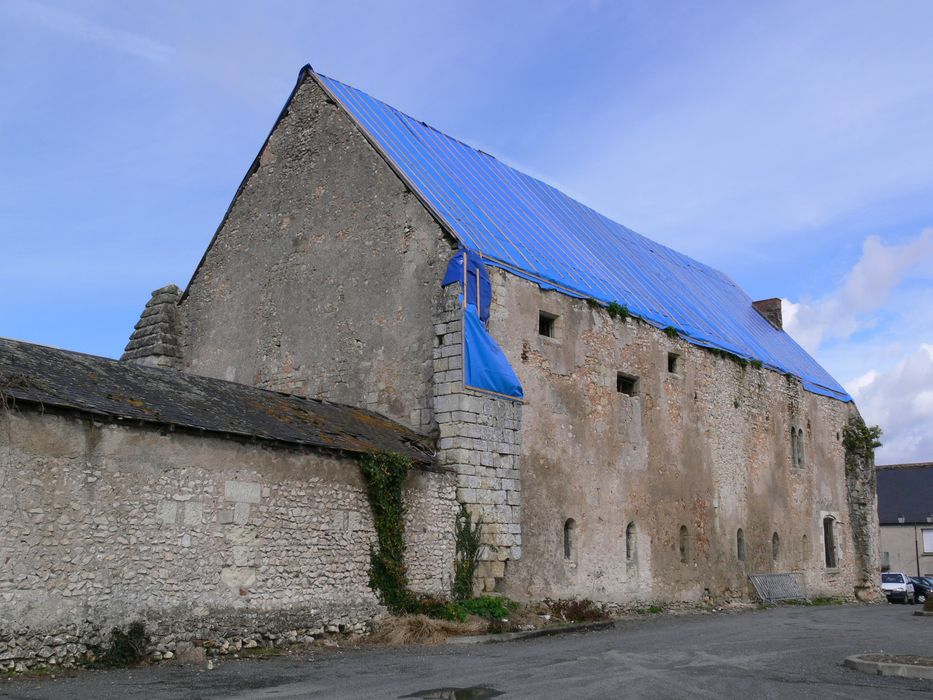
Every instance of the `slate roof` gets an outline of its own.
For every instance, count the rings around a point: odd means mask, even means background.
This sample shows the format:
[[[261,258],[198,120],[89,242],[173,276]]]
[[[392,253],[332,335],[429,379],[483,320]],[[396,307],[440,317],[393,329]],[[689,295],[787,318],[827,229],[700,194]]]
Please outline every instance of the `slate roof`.
[[[786,333],[772,326],[752,307],[752,299],[725,274],[647,238],[611,220],[547,184],[510,167],[486,153],[466,145],[352,87],[304,67],[298,82],[310,74],[356,123],[369,140],[447,231],[466,247],[482,254],[486,262],[570,295],[625,304],[632,313],[660,328],[675,327],[683,338],[698,345],[722,349],[799,377],[807,390],[846,401],[852,400],[843,388]]]
[[[898,524],[898,515],[903,515],[906,523],[928,523],[927,518],[933,514],[933,463],[922,463],[878,466],[876,470],[879,520],[881,524]]]
[[[284,443],[360,453],[382,450],[402,453],[422,464],[433,463],[433,451],[428,439],[374,412],[318,400],[306,399],[231,382],[167,369],[144,367],[129,363],[18,341],[0,338],[0,393],[16,402],[80,411],[109,419],[126,420]]]

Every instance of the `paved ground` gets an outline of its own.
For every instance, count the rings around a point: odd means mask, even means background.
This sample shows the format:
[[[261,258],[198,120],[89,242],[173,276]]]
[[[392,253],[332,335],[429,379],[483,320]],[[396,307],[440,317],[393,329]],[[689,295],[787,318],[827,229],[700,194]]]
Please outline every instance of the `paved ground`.
[[[622,624],[611,630],[490,645],[377,650],[363,649],[318,651],[297,657],[223,661],[211,672],[201,667],[160,666],[123,671],[77,673],[71,677],[30,681],[18,679],[0,682],[0,697],[11,698],[316,698],[381,698],[420,697],[481,699],[492,694],[422,693],[430,689],[483,686],[499,692],[503,698],[736,698],[758,700],[766,698],[933,698],[933,682],[870,676],[841,666],[846,655],[876,651],[933,655],[933,619],[911,616],[912,606],[870,606],[784,607],[770,610],[685,617],[653,616]]]

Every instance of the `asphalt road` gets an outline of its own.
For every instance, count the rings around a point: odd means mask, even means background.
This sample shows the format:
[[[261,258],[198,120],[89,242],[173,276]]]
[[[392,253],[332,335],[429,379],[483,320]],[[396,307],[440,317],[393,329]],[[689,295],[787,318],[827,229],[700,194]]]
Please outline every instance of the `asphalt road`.
[[[912,617],[912,606],[869,606],[783,607],[769,610],[689,616],[658,615],[621,623],[611,630],[487,645],[312,651],[299,656],[220,661],[213,670],[165,664],[132,670],[81,672],[62,678],[35,680],[12,679],[0,683],[0,697],[9,698],[265,698],[374,698],[424,697],[478,700],[485,697],[520,698],[702,698],[756,700],[767,698],[933,698],[933,682],[872,676],[842,667],[842,660],[850,654],[872,652],[933,655],[933,618]],[[428,694],[429,689],[490,688],[456,695],[450,690]]]

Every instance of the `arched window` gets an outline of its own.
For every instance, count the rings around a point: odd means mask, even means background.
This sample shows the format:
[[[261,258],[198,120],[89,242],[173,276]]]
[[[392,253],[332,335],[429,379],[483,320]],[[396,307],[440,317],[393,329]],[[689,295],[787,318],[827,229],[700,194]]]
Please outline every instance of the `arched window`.
[[[802,561],[807,563],[810,559],[810,548],[808,536],[804,534],[801,541],[802,553]]]
[[[797,459],[795,467],[799,468],[804,468],[804,432],[802,428],[798,428],[797,435],[797,440],[796,457]]]
[[[775,563],[779,560],[780,556],[780,538],[777,532],[774,532],[772,536],[772,559]]]
[[[575,553],[575,533],[576,525],[574,519],[570,518],[565,521],[563,531],[564,560],[573,560]]]
[[[626,560],[631,562],[636,560],[636,528],[634,522],[630,522],[627,527],[625,533]]]
[[[795,426],[790,426],[791,457],[791,467],[796,468],[798,464],[798,447],[797,432]]]
[[[686,525],[681,525],[679,532],[679,545],[680,561],[683,563],[687,563],[689,556],[689,535]]]
[[[823,519],[824,546],[825,552],[825,563],[827,568],[836,568],[837,564],[837,559],[835,539],[835,522],[833,517],[828,516]]]
[[[738,528],[736,535],[736,550],[738,561],[745,561],[746,557],[746,546],[744,533],[742,528]]]

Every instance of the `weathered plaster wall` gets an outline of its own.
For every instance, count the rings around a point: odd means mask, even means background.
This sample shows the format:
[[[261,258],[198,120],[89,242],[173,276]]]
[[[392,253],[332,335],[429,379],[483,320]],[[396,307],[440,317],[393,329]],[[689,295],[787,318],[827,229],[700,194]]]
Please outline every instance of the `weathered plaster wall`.
[[[527,400],[522,417],[522,559],[509,564],[506,590],[517,597],[582,596],[613,601],[720,598],[747,594],[747,572],[803,571],[812,594],[851,594],[854,580],[841,433],[855,407],[803,391],[799,383],[769,370],[741,366],[633,320],[611,320],[606,312],[495,269],[491,330],[520,376]],[[839,568],[827,571],[823,560],[821,515],[830,511],[838,520]],[[804,429],[804,468],[791,466],[790,425]],[[538,310],[557,315],[555,339],[538,335]],[[618,372],[638,377],[637,396],[617,392]],[[571,558],[564,558],[563,527],[568,518],[575,521]],[[746,561],[737,559],[736,532],[745,531]],[[636,528],[631,559],[627,557],[625,531],[630,522]],[[685,561],[681,561],[679,529],[684,525],[688,534]],[[669,352],[678,353],[678,372],[668,373]],[[779,536],[778,559],[772,559],[772,536]]]
[[[933,529],[933,524],[916,525],[912,524],[897,525],[885,524],[880,527],[881,551],[887,554],[888,570],[896,572],[903,572],[912,576],[933,576],[933,553],[925,553],[923,545],[923,531]]]
[[[369,408],[418,430],[432,430],[432,311],[452,248],[435,222],[353,124],[312,79],[305,79],[268,141],[192,281],[181,307],[186,371]]]
[[[154,635],[158,650],[171,651],[176,643],[196,639],[240,643],[262,634],[308,634],[362,625],[377,611],[377,602],[368,585],[369,545],[375,539],[369,507],[355,457],[273,448],[211,437],[94,423],[86,419],[23,411],[0,415],[0,658],[0,668],[39,657],[67,663],[113,628],[142,617]],[[454,554],[455,478],[451,472],[416,470],[411,474],[405,495],[411,507],[406,527],[411,587],[422,592],[447,593]]]

